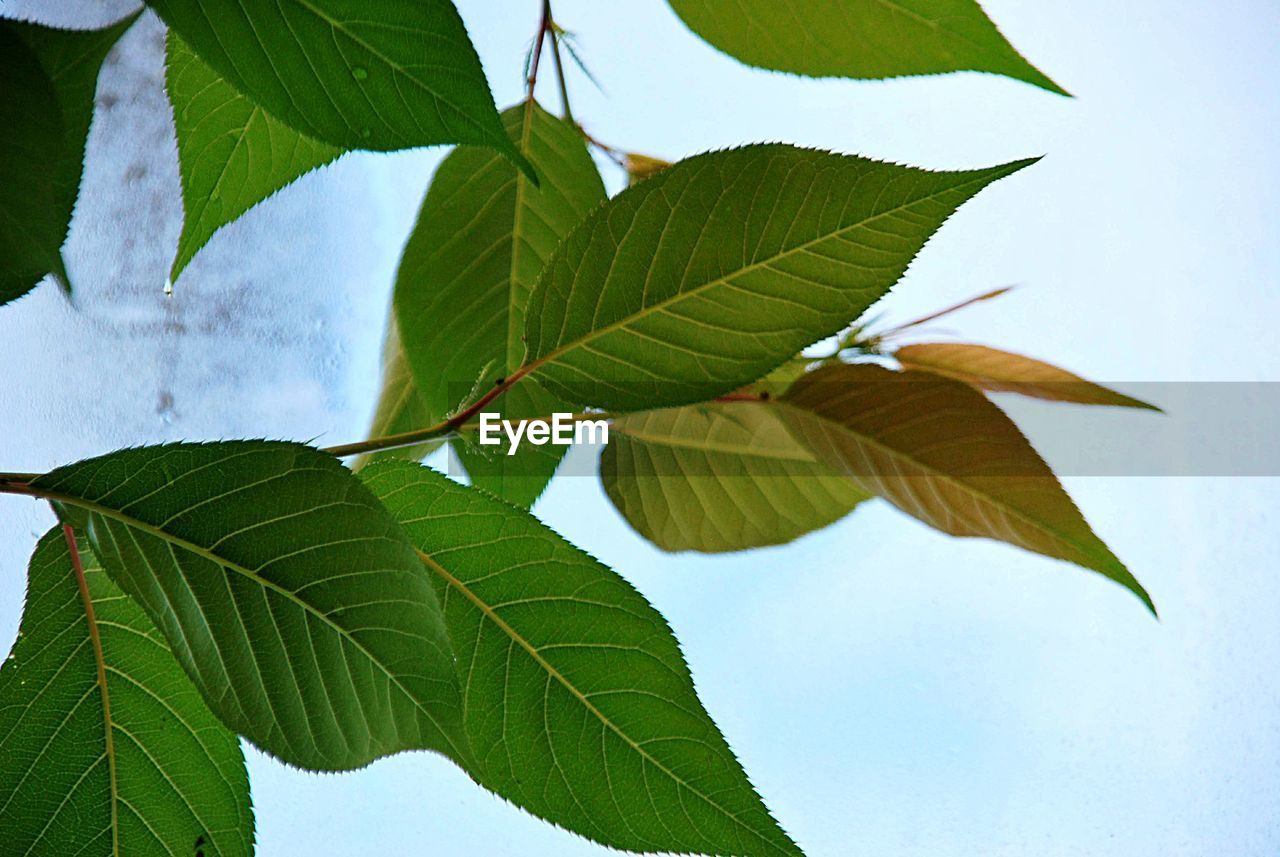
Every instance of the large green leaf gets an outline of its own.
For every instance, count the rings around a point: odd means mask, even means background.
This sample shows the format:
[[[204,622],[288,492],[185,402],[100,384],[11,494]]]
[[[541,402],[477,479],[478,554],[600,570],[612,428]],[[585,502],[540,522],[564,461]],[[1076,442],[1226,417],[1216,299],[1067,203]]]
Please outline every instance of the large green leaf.
[[[378,438],[426,428],[435,423],[419,393],[400,340],[397,324],[393,316],[389,321],[383,344],[382,359],[382,385],[369,431],[369,438]],[[354,468],[358,469],[374,459],[387,458],[420,461],[442,444],[443,440],[435,439],[427,442],[411,446],[362,455],[356,460]]]
[[[0,303],[6,303],[28,293],[48,272],[60,268],[59,253],[66,227],[60,221],[56,179],[62,166],[65,143],[64,126],[54,86],[36,54],[19,37],[20,26],[0,19],[0,128],[5,129],[0,135]]]
[[[793,854],[799,851],[771,817],[699,700],[677,643],[664,619],[621,577],[570,544],[523,511],[415,465],[387,461],[369,466],[360,474],[406,528],[437,583],[461,673],[466,728],[478,763],[473,773],[485,786],[537,815],[607,845],[628,850],[736,855]]]
[[[478,381],[489,384],[519,367],[525,354],[523,336],[528,296],[560,239],[606,198],[603,184],[578,130],[533,103],[522,103],[502,113],[507,133],[538,170],[542,183],[536,188],[508,162],[484,149],[461,148],[447,156],[433,179],[401,261],[395,289],[395,309],[404,348],[432,422],[445,418]],[[510,458],[503,447],[486,456],[478,449],[460,447],[459,452],[474,482],[513,502],[528,506],[540,494],[563,454],[563,447],[524,445]],[[521,383],[498,404],[508,419],[542,417],[567,407],[536,384]]]
[[[17,642],[0,672],[0,842],[5,855],[87,855],[198,854],[231,857],[252,854],[254,827],[248,780],[238,740],[213,717],[144,612],[114,585],[80,541],[84,590],[62,531],[56,528],[42,539],[30,563],[27,601]]]
[[[168,33],[166,85],[174,115],[184,207],[184,224],[169,279],[174,280],[217,230],[306,173],[338,158],[344,150],[306,137],[270,115],[220,77],[175,32]]]
[[[80,184],[86,140],[91,122],[98,74],[106,54],[137,17],[136,13],[108,28],[89,31],[62,30],[29,23],[0,20],[0,127],[5,129],[0,141],[0,304],[29,292],[48,272],[57,274],[65,288],[69,288],[60,252],[67,235]]]
[[[89,534],[94,550],[114,580],[147,610],[215,714],[236,731],[287,762],[311,769],[345,770],[404,749],[434,749],[464,758],[452,655],[438,601],[406,535],[365,487],[332,457],[305,446],[285,442],[241,441],[206,444],[179,444],[126,450],[57,469],[35,481],[33,490],[55,502],[61,514]]]
[[[1027,160],[969,172],[935,172],[783,145],[757,145],[691,157],[628,189],[593,214],[561,243],[532,294],[527,317],[528,357],[534,376],[567,401],[619,411],[705,401],[758,379],[808,345],[841,329],[890,289],[929,237],[957,207],[990,183],[1031,163]]]
[[[450,0],[363,0],[230,0],[213,4],[200,0],[150,0],[149,4],[217,73],[271,114],[310,137],[346,149],[393,150],[445,143],[473,143],[491,146],[524,163],[503,132],[481,65],[462,20]]]
[[[771,404],[727,401],[628,414],[614,421],[601,460],[601,479],[609,498],[622,515],[639,533],[665,551],[723,552],[785,543],[843,517],[868,495],[842,474],[817,461],[810,450],[794,438]]]
[[[1068,94],[1021,56],[974,0],[736,0],[731,4],[710,0],[668,0],[676,12],[689,28],[715,47],[749,65],[817,77],[883,78],[962,71],[990,72],[1015,78],[1059,94]]]
[[[1150,596],[1108,547],[1097,537],[1050,470],[1010,419],[983,395],[965,383],[923,372],[893,372],[875,365],[831,365],[801,377],[778,404],[779,415],[820,460],[847,475],[868,492],[886,498],[907,513],[950,535],[994,538],[1040,554],[1069,561],[1098,572],[1132,591],[1154,612]]]

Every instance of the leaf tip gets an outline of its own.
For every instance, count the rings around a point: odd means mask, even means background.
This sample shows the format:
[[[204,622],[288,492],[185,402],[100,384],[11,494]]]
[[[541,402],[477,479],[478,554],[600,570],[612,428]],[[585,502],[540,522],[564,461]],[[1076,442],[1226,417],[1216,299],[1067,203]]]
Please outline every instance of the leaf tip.
[[[1115,567],[1108,576],[1128,590],[1139,599],[1154,618],[1159,621],[1160,617],[1156,606],[1151,596],[1138,580],[1130,573],[1125,565],[1113,556]]]
[[[502,150],[503,154],[508,157],[521,173],[532,183],[535,188],[541,189],[541,184],[540,179],[532,163],[520,152],[513,145]]]

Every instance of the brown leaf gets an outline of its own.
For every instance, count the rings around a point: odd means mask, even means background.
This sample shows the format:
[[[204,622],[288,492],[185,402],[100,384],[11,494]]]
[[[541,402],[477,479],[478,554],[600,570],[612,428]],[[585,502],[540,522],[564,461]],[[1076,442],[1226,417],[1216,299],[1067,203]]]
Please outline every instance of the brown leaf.
[[[979,345],[952,343],[924,343],[904,346],[892,354],[904,368],[924,371],[956,379],[983,390],[1019,393],[1026,396],[1055,401],[1161,410],[1155,406],[1086,380],[1070,372],[1039,360]]]
[[[779,413],[822,462],[842,471],[869,493],[881,496],[932,527],[954,536],[989,537],[1099,572],[1131,590],[1155,613],[1154,605],[1144,589],[1092,530],[1049,468],[1009,418],[1001,410],[968,385],[936,375],[917,372],[893,372],[873,364],[827,366],[802,377],[779,402]]]

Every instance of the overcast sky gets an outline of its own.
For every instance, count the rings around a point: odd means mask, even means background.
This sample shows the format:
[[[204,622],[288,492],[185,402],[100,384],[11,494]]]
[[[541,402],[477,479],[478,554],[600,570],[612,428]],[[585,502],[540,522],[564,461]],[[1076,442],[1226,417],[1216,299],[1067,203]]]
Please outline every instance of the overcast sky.
[[[673,623],[705,701],[775,814],[812,855],[1272,855],[1280,851],[1280,555],[1276,537],[1280,487],[1274,478],[1069,478],[1082,511],[1152,593],[1163,616],[1158,624],[1122,589],[1081,570],[990,543],[947,539],[878,504],[791,546],[720,558],[662,555],[634,536],[588,477],[557,481],[537,508],[547,522],[631,579]],[[1063,99],[1012,81],[977,74],[885,83],[811,81],[746,69],[688,34],[662,1],[554,0],[606,93],[573,75],[574,112],[604,141],[668,158],[748,141],[779,140],[935,167],[976,167],[1044,153],[1044,161],[985,192],[949,221],[880,309],[897,321],[1002,284],[1024,288],[947,323],[971,340],[1022,350],[1108,382],[1279,379],[1280,255],[1280,101],[1280,7],[1268,0],[1039,3],[991,0],[984,5],[1017,47],[1078,98]],[[151,19],[133,31],[102,83],[108,102],[91,135],[85,188],[68,250],[79,307],[71,310],[51,286],[0,311],[0,467],[32,471],[127,445],[171,439],[268,436],[336,442],[361,436],[374,403],[380,335],[395,261],[439,151],[353,156],[291,188],[214,239],[165,301],[161,291],[179,226],[175,157],[159,85],[158,25]],[[407,754],[341,777],[300,774],[250,752],[261,855],[586,855],[604,850],[537,821],[483,792],[442,758]],[[519,98],[522,52],[537,22],[536,0],[459,2],[501,106]],[[22,498],[0,497],[0,649],[16,633],[26,558],[51,515]],[[3,12],[74,22],[61,1],[11,0]],[[105,19],[127,5],[79,0]]]

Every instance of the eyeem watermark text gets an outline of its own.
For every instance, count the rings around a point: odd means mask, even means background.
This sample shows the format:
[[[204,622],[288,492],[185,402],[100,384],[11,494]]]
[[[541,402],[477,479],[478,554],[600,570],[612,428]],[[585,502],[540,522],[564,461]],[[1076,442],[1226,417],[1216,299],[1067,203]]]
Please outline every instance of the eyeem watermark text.
[[[556,445],[607,444],[609,439],[609,425],[606,419],[586,419],[572,413],[554,413],[551,420],[540,419],[506,420],[499,413],[481,412],[479,422],[479,444],[487,446],[497,446],[502,444],[504,434],[508,443],[507,456],[514,456],[523,440],[537,446],[548,444]]]

